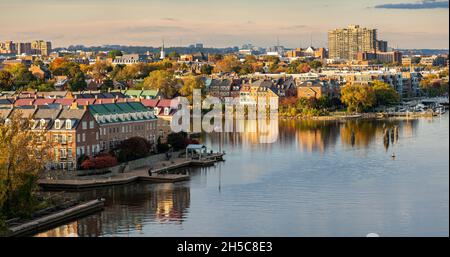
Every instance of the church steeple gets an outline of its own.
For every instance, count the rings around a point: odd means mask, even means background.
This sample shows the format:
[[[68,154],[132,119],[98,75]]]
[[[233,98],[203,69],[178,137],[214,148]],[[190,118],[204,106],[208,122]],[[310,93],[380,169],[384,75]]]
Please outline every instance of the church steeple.
[[[165,55],[164,44],[164,40],[163,38],[162,45],[160,54],[160,58],[161,60],[165,59]]]

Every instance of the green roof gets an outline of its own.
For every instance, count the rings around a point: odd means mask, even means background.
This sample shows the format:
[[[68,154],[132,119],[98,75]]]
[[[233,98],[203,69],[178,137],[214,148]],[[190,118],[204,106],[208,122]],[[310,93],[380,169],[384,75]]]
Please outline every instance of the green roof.
[[[93,116],[99,115],[102,116],[102,115],[123,114],[133,113],[148,112],[152,111],[139,102],[125,102],[123,103],[113,103],[107,104],[89,105],[89,109]],[[111,123],[122,122],[129,121],[125,119],[123,121],[120,117],[115,121],[106,121],[102,123]],[[157,119],[152,113],[151,118],[144,118],[146,117],[138,118],[132,118],[132,120],[136,120]]]

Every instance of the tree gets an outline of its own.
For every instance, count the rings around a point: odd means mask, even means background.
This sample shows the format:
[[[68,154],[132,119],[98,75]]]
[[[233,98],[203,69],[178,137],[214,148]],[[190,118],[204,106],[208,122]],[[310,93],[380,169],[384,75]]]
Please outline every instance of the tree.
[[[322,67],[322,62],[318,60],[314,60],[310,62],[309,65],[312,69],[316,70]]]
[[[150,73],[150,75],[144,79],[142,86],[145,89],[157,89],[162,93],[164,97],[168,98],[172,98],[175,94],[177,90],[176,91],[175,85],[176,87],[176,81],[173,76],[173,74],[167,71],[162,70],[158,70]]]
[[[187,97],[190,103],[192,103],[193,99],[192,100],[193,94],[193,90],[196,89],[200,89],[203,93],[204,87],[205,89],[205,84],[201,77],[199,76],[195,76],[189,75],[191,76],[184,77],[182,81],[183,81],[183,86],[180,88],[179,92],[181,96]]]
[[[70,79],[70,80],[68,84],[69,86],[70,91],[82,91],[86,89],[87,88],[87,84],[85,80],[85,75],[81,71],[77,73]]]
[[[168,56],[171,60],[176,60],[181,56],[175,51],[173,51],[169,53]]]
[[[0,70],[0,90],[5,91],[12,90],[14,85],[13,78],[11,73],[5,70]]]
[[[201,66],[200,70],[201,74],[206,75],[210,75],[212,73],[213,69],[213,67],[212,66],[208,64],[205,64]]]
[[[400,98],[400,97],[396,90],[395,90],[389,85],[381,81],[376,80],[373,84],[373,90],[375,95],[376,101],[376,106],[382,106],[391,105],[399,102]]]
[[[16,88],[18,88],[22,87],[35,80],[36,79],[33,75],[24,64],[16,64],[14,65],[8,65],[5,70],[9,72],[12,76],[12,80]]]
[[[133,137],[123,141],[119,146],[118,149],[119,151],[118,156],[119,161],[123,162],[124,161],[129,161],[137,159],[142,158],[148,155],[152,149],[152,144],[147,140],[143,138],[139,137]]]
[[[37,208],[39,203],[34,195],[37,188],[37,180],[40,174],[44,169],[46,164],[49,159],[49,152],[51,145],[45,139],[45,132],[37,132],[31,130],[31,122],[26,118],[22,116],[21,112],[13,112],[12,116],[9,118],[9,122],[0,124],[0,218],[24,217],[31,214]]]
[[[373,90],[370,86],[366,85],[356,84],[348,84],[341,88],[341,99],[342,103],[346,104],[349,112],[354,112],[352,111],[360,112],[369,108],[373,106],[376,100],[375,95]]]
[[[97,62],[92,65],[90,71],[91,69],[92,76],[94,79],[101,80],[105,79],[107,77],[108,73],[112,71],[112,67],[105,61],[99,61],[101,62]]]
[[[240,62],[234,55],[228,55],[223,58],[223,59],[218,61],[215,66],[214,71],[218,73],[219,72],[227,73],[236,72],[236,73],[239,72],[241,63]]]
[[[186,148],[187,144],[187,133],[182,131],[183,132],[174,133],[170,133],[167,140],[169,145],[171,145],[175,151],[180,150]]]
[[[420,85],[421,90],[428,96],[432,97],[444,95],[448,95],[448,90],[449,90],[448,86],[448,82],[444,82],[443,80],[438,78],[438,76],[434,75],[429,75],[421,80]]]
[[[123,56],[123,53],[119,50],[112,50],[108,52],[108,58],[112,58],[113,59],[117,56]]]

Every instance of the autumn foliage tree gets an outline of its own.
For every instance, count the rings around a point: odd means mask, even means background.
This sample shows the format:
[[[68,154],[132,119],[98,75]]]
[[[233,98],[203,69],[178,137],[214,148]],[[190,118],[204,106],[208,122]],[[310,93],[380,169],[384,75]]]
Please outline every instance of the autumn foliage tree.
[[[142,86],[143,89],[157,89],[162,93],[164,97],[169,98],[171,98],[175,95],[177,91],[176,86],[177,82],[172,73],[164,70],[157,70],[152,72],[151,72],[149,76],[144,79]]]
[[[369,108],[373,107],[376,101],[376,97],[374,91],[372,87],[368,85],[358,84],[348,84],[341,88],[341,101],[346,105],[349,112],[355,112],[359,113]]]
[[[29,215],[38,208],[39,204],[35,194],[37,187],[37,182],[39,175],[45,170],[45,165],[49,159],[49,151],[51,147],[50,143],[45,140],[45,132],[38,132],[31,130],[31,123],[27,117],[22,117],[21,112],[13,112],[8,121],[0,122],[0,220],[15,217],[21,217]]]

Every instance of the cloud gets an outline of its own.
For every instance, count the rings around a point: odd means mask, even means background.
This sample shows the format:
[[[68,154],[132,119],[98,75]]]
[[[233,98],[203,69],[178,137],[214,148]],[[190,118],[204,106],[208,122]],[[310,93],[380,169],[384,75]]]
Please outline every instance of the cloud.
[[[168,17],[164,17],[166,18],[162,18],[162,20],[167,21],[178,22],[179,20],[179,19]]]
[[[388,4],[377,5],[373,8],[382,9],[442,9],[440,8],[445,9],[449,7],[449,1],[424,0],[424,1],[412,3],[408,3]]]

